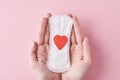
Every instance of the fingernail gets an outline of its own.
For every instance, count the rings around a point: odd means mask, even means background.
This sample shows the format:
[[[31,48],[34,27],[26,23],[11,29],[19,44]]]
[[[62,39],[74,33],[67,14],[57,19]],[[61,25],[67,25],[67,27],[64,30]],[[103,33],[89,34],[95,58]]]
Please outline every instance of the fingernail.
[[[51,15],[51,13],[49,13],[48,12],[47,17],[50,17]]]
[[[32,43],[33,47],[36,42],[34,40]]]
[[[34,46],[34,41],[32,41],[32,46]]]
[[[33,45],[35,42],[36,41],[32,41]]]
[[[88,44],[89,42],[89,40],[86,36],[86,40]]]

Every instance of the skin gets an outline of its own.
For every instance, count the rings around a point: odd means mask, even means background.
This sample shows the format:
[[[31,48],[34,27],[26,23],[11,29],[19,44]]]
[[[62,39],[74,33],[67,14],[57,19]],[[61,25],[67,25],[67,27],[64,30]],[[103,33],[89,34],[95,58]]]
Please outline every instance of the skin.
[[[80,30],[80,25],[77,17],[70,14],[69,15],[69,16],[74,19],[72,20],[74,21],[72,30],[70,40],[70,56],[71,68],[67,71],[63,73],[56,73],[49,71],[46,65],[48,52],[49,50],[49,41],[50,33],[48,23],[49,17],[51,17],[51,14],[49,13],[48,12],[47,17],[45,17],[43,18],[41,23],[39,35],[39,39],[36,43],[36,41],[33,42],[32,50],[31,48],[30,61],[31,65],[36,72],[40,75],[40,79],[43,80],[83,80],[84,77],[88,69],[91,64],[91,59],[90,48],[88,43],[88,39],[87,37],[83,38],[82,38]]]

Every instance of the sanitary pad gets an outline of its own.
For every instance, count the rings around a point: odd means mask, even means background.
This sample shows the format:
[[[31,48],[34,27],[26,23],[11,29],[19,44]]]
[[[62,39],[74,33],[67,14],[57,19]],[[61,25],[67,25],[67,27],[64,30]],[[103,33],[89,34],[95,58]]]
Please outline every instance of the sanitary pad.
[[[50,36],[50,49],[48,55],[47,65],[48,69],[54,72],[59,73],[67,71],[70,67],[70,60],[69,53],[70,37],[71,31],[73,22],[72,18],[68,17],[70,16],[64,15],[56,15],[49,18]]]

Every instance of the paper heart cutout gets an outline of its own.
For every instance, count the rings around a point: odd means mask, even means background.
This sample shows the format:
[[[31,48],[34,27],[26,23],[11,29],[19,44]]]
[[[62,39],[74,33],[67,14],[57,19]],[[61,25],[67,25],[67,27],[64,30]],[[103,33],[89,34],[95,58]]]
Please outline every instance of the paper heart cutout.
[[[68,40],[68,38],[67,37],[63,35],[64,36],[57,35],[55,36],[54,37],[54,42],[58,49],[60,50],[64,47]]]

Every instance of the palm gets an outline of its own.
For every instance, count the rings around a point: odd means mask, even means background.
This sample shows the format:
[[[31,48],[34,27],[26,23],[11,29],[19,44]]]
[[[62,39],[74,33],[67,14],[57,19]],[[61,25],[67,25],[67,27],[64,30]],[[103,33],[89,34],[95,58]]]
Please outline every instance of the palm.
[[[80,70],[85,70],[83,69],[87,66],[83,65],[86,64],[81,60],[83,55],[82,56],[83,53],[81,52],[83,52],[81,48],[79,47],[81,46],[76,45],[72,45],[70,49],[71,55],[71,64],[72,62],[70,70],[62,74],[63,79],[65,77],[69,77],[70,79],[79,80],[83,77],[81,76],[80,78],[80,75],[84,74],[84,72]],[[74,47],[73,48],[73,46],[74,46]]]
[[[37,61],[35,68],[36,66],[36,69],[38,72],[39,73],[43,75],[45,75],[40,77],[45,77],[49,80],[49,79],[54,80],[54,78],[58,78],[57,79],[59,78],[59,74],[54,73],[48,70],[47,66],[46,68],[47,55],[49,48],[50,47],[46,44],[45,44],[38,46],[37,54],[38,58],[38,63]]]

